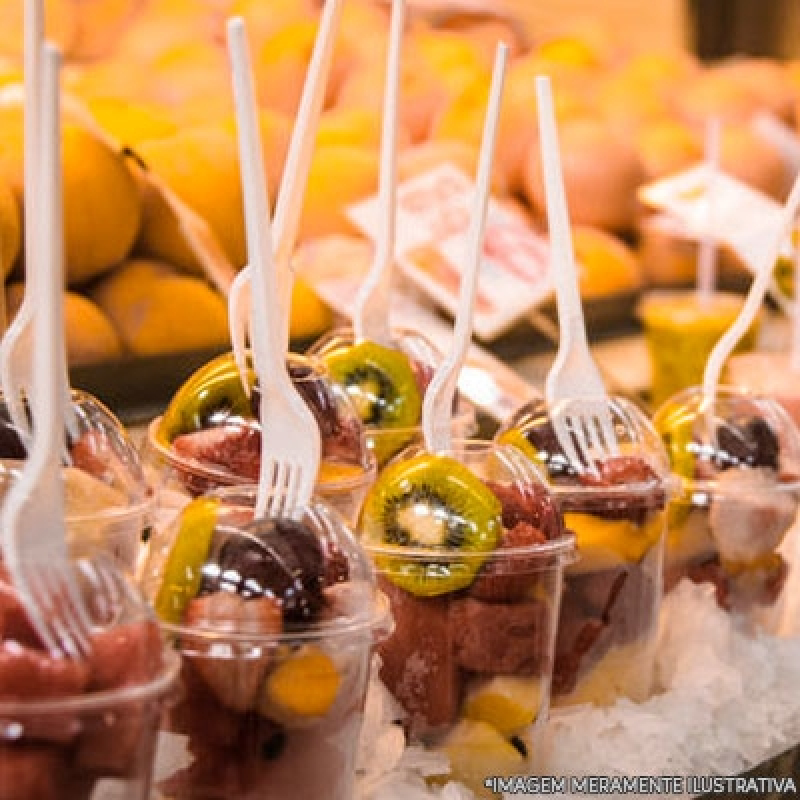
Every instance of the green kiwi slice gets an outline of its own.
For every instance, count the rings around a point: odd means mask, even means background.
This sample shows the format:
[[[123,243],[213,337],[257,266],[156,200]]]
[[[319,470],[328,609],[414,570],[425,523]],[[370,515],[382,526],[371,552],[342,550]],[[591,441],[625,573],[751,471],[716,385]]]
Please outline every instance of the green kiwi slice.
[[[366,340],[349,347],[335,351],[325,357],[325,362],[334,380],[345,388],[354,404],[363,423],[376,428],[406,428],[416,426],[419,422],[422,405],[422,398],[410,360],[403,352]]]
[[[162,581],[153,605],[158,617],[168,623],[179,624],[189,602],[198,592],[202,578],[202,568],[208,557],[216,524],[219,501],[213,498],[201,497],[191,502],[182,512],[177,534],[165,562]]]
[[[408,460],[400,461],[385,468],[367,496],[362,514],[361,527],[365,542],[376,547],[374,552],[376,565],[395,584],[417,596],[436,596],[468,587],[488,555],[497,545],[502,535],[502,506],[495,494],[469,469],[451,457],[423,453]],[[414,548],[417,552],[411,557],[403,557],[402,548]],[[431,550],[430,556],[420,552]]]
[[[232,353],[226,353],[214,359],[193,373],[175,394],[162,418],[157,435],[164,443],[170,443],[180,434],[202,430],[215,412],[224,412],[232,416],[252,417],[251,400],[246,394]],[[250,379],[254,383],[255,377],[253,372]]]

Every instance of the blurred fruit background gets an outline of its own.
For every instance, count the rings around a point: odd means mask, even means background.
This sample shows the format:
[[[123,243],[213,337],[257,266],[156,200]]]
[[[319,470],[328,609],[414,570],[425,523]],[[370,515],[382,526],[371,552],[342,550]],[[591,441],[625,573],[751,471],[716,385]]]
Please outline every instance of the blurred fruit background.
[[[227,280],[245,263],[244,225],[224,26],[230,13],[247,18],[257,75],[265,156],[272,196],[276,192],[319,13],[317,0],[46,0],[48,32],[66,51],[64,149],[67,276],[67,341],[71,364],[80,366],[226,346],[228,339],[224,292]],[[581,289],[588,301],[692,280],[693,247],[639,207],[635,191],[645,181],[677,171],[701,158],[705,120],[717,116],[723,123],[722,168],[781,200],[791,175],[780,151],[751,128],[753,115],[765,111],[795,127],[800,106],[800,60],[745,56],[705,64],[692,54],[685,7],[677,0],[660,0],[634,31],[630,2],[507,3],[479,12],[443,10],[440,2],[412,12],[407,26],[402,85],[400,176],[405,178],[447,161],[474,170],[495,42],[506,39],[514,54],[507,82],[494,180],[497,197],[523,210],[534,226],[541,226],[544,203],[536,137],[534,75],[546,72],[553,79],[560,123],[567,191],[582,271]],[[358,235],[344,214],[347,206],[376,192],[388,5],[378,0],[346,0],[302,216],[300,245],[334,234]],[[21,80],[22,2],[1,0],[0,63],[0,269],[5,277],[7,310],[13,316],[24,285],[24,262],[20,251],[23,181],[22,114],[16,85]],[[292,336],[303,341],[317,336],[332,324],[332,314],[301,278],[292,303]],[[729,261],[723,267],[735,274],[739,266]]]

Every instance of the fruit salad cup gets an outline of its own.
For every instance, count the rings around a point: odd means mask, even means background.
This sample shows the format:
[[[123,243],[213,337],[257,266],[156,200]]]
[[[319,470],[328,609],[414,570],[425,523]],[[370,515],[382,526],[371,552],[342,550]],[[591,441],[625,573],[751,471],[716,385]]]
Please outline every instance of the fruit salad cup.
[[[714,397],[706,397],[699,386],[674,395],[655,413],[654,422],[665,443],[674,472],[683,488],[671,501],[665,575],[668,588],[682,578],[714,584],[718,604],[756,621],[763,609],[776,603],[787,576],[788,565],[779,552],[783,538],[795,521],[800,500],[800,432],[778,401],[730,387],[720,387]]]
[[[661,290],[645,293],[637,309],[637,314],[642,322],[652,367],[651,393],[649,398],[654,409],[676,392],[701,382],[706,362],[711,351],[721,336],[732,324],[740,312],[744,302],[743,296],[728,292],[714,291],[705,302],[696,290]],[[752,350],[756,340],[757,326],[753,326],[737,345],[737,352]]]
[[[146,606],[109,562],[81,561],[76,569],[92,623],[91,654],[85,662],[53,657],[42,645],[1,563],[0,568],[0,742],[0,796],[5,800],[81,800],[112,796],[121,800],[148,800],[158,731],[164,710],[174,696],[180,661],[164,647],[159,628]]]
[[[652,692],[655,647],[662,590],[662,565],[668,493],[670,486],[668,462],[657,434],[641,412],[622,398],[609,398],[608,406],[619,447],[619,455],[590,457],[586,463],[573,463],[565,454],[553,427],[571,413],[572,402],[563,400],[549,408],[544,401],[535,401],[517,411],[498,433],[496,440],[513,445],[546,470],[553,496],[564,515],[565,527],[575,535],[578,559],[565,569],[564,588],[556,643],[552,693],[554,707],[586,702],[607,706],[624,696],[640,702]]]
[[[194,496],[215,488],[259,481],[261,434],[258,418],[259,400],[258,386],[247,396],[231,353],[216,358],[193,374],[177,392],[163,415],[152,422],[148,434],[149,449],[162,473],[160,486],[180,486]],[[289,371],[295,387],[308,404],[319,426],[322,439],[322,459],[316,483],[316,495],[336,509],[351,524],[355,524],[367,489],[374,478],[375,461],[365,442],[363,427],[347,396],[317,361],[293,354],[289,358]]]
[[[111,412],[94,397],[81,391],[72,390],[72,403],[77,431],[67,436],[64,467],[67,534],[71,555],[76,558],[89,557],[100,552],[109,554],[124,570],[133,571],[150,531],[154,504],[153,492],[148,485],[139,452],[121,424]],[[16,479],[27,454],[24,437],[12,424],[5,400],[0,397],[0,503]]]
[[[457,442],[451,453],[433,455],[421,448],[409,448],[383,470],[367,496],[362,514],[360,534],[378,570],[379,584],[390,600],[396,630],[379,648],[382,664],[381,677],[403,710],[409,740],[446,755],[451,767],[447,778],[462,781],[481,797],[490,796],[483,782],[490,775],[524,774],[536,769],[542,725],[547,718],[555,632],[561,594],[563,569],[573,550],[573,538],[565,533],[561,517],[537,470],[514,449],[485,442]]]
[[[381,467],[407,446],[418,439],[424,393],[441,358],[431,343],[419,334],[404,330],[394,331],[395,339],[391,348],[368,340],[357,343],[352,329],[339,329],[320,339],[310,351],[324,362],[333,378],[349,395],[365,427],[368,444]],[[459,396],[453,414],[454,436],[463,439],[473,434],[477,428],[475,410],[464,398]],[[376,437],[372,433],[385,434]]]
[[[183,696],[164,729],[184,742],[190,763],[165,777],[159,788],[171,800],[224,800],[262,797],[274,800],[352,800],[354,771],[373,644],[390,629],[388,603],[375,588],[374,574],[365,553],[338,514],[319,502],[303,509],[298,518],[254,518],[255,487],[227,487],[195,498],[169,528],[155,536],[142,580],[167,633],[181,655]]]

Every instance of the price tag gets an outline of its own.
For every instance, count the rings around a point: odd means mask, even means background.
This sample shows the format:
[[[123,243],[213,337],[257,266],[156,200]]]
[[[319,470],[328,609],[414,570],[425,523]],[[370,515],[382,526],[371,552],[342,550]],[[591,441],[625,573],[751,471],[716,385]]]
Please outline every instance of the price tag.
[[[730,247],[752,272],[757,271],[765,247],[771,246],[771,238],[777,235],[781,222],[782,206],[763,193],[724,173],[716,172],[712,175],[710,169],[704,165],[699,165],[676,175],[642,187],[639,191],[640,200],[651,208],[667,213],[683,227],[688,237],[698,239],[709,238]],[[788,236],[781,253],[789,258],[792,254]]]
[[[465,254],[474,185],[467,175],[451,165],[443,165],[399,185],[397,191],[397,230],[396,253],[397,262],[408,279],[441,307],[453,315],[457,309],[461,270]],[[476,337],[489,342],[504,333],[552,294],[552,285],[549,278],[549,246],[546,237],[533,231],[523,217],[491,200],[488,211],[483,256],[476,299],[474,326]],[[379,202],[376,196],[349,208],[348,214],[355,225],[374,241],[378,230]]]

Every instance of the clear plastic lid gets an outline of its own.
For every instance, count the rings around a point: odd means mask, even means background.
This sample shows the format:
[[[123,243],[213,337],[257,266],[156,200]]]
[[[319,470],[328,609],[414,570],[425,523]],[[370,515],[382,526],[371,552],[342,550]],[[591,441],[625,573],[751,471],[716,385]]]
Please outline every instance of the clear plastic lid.
[[[75,422],[77,430],[67,435],[65,451],[65,482],[67,517],[70,523],[90,522],[99,517],[110,520],[117,516],[126,516],[133,512],[142,513],[152,500],[139,452],[125,429],[116,417],[97,398],[78,390],[73,390],[71,395]],[[12,422],[5,399],[0,398],[0,489],[3,495],[9,490],[27,456],[25,442],[27,437],[19,432]]]
[[[254,518],[256,486],[222,488],[193,499],[169,526],[154,536],[141,581],[161,621],[169,628],[250,641],[296,639],[361,631],[386,626],[385,611],[376,593],[373,569],[365,552],[340,516],[318,501],[300,509],[296,516]]]
[[[775,399],[750,393],[745,390],[732,387],[719,387],[713,396],[706,395],[701,387],[692,387],[669,398],[654,414],[654,424],[663,441],[670,459],[673,473],[681,479],[685,488],[698,492],[712,493],[726,491],[735,481],[738,491],[773,489],[800,489],[800,432],[783,407]],[[748,472],[753,481],[742,483]]]
[[[258,479],[261,448],[258,414],[260,403],[258,385],[248,396],[242,384],[232,353],[226,353],[214,359],[191,375],[174,396],[164,414],[152,427],[150,444],[173,465],[188,473],[195,473],[213,485],[233,485]],[[319,361],[291,353],[287,359],[292,382],[309,406],[319,427],[322,440],[322,462],[319,482],[324,484],[332,464],[338,467],[329,478],[337,483],[347,479],[347,467],[360,474],[372,469],[373,459],[364,437],[363,425],[342,388],[336,384]]]
[[[575,494],[594,494],[610,497],[618,493],[622,499],[634,495],[663,494],[669,483],[670,467],[662,442],[652,424],[640,409],[625,398],[613,396],[608,399],[608,410],[617,443],[618,453],[597,452],[586,435],[580,442],[572,436],[573,450],[587,454],[587,458],[583,460],[568,457],[557,431],[570,429],[569,420],[579,416],[575,401],[563,400],[549,407],[543,399],[537,399],[523,406],[501,427],[496,436],[497,441],[515,446],[533,461],[543,468],[553,489],[559,496]]]
[[[489,571],[510,577],[521,570],[523,574],[564,564],[573,550],[573,538],[564,528],[563,519],[538,469],[514,448],[483,441],[455,441],[451,451],[433,454],[421,447],[409,447],[379,474],[364,503],[360,528],[362,539],[382,572],[392,582],[415,595],[436,596],[468,588]]]

